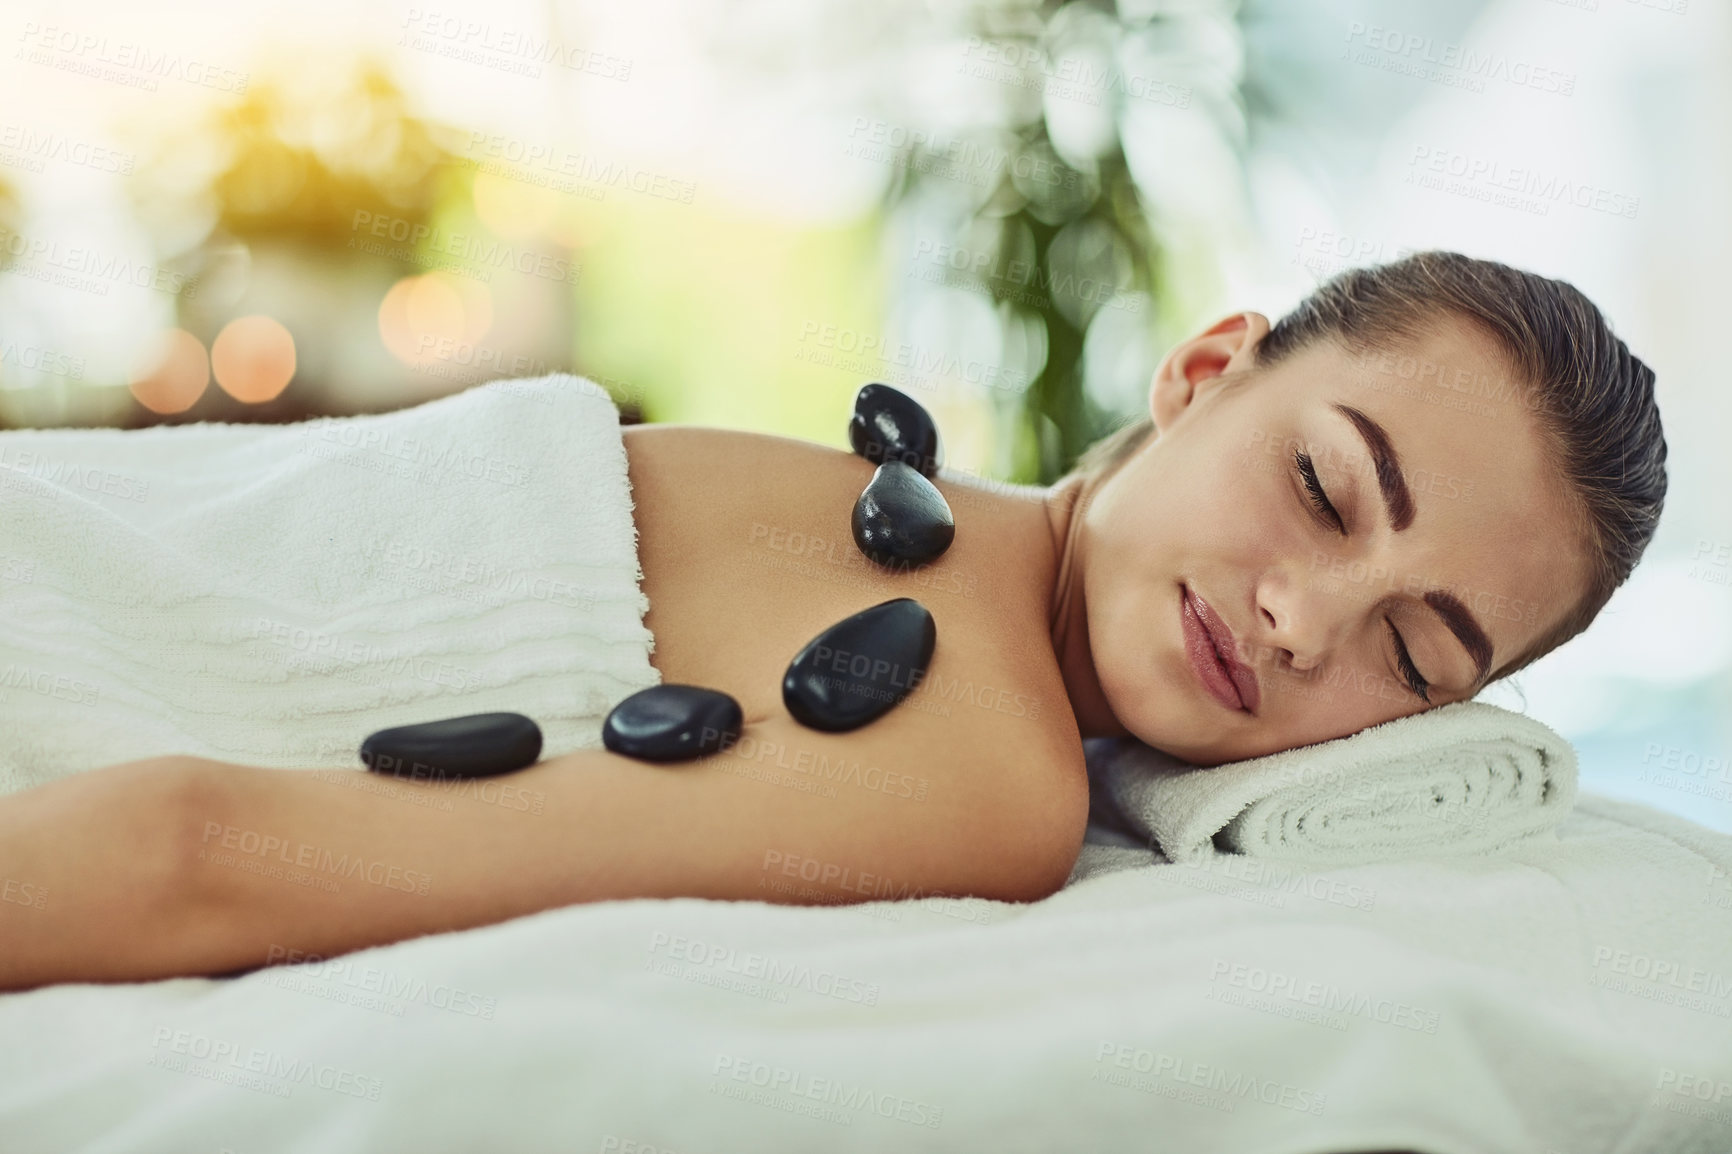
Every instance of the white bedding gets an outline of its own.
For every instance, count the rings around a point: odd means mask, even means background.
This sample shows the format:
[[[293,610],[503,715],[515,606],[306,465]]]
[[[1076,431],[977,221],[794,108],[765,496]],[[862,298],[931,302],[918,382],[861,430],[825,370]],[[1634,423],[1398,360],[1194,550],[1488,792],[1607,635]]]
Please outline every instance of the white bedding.
[[[65,986],[0,997],[0,1148],[12,1154],[52,1151],[548,1152],[631,1151],[1136,1150],[1293,1154],[1391,1148],[1454,1154],[1732,1151],[1732,840],[1655,811],[1588,796],[1551,841],[1525,843],[1496,858],[1411,861],[1299,875],[1246,857],[1157,866],[1143,849],[1089,846],[1070,887],[1031,907],[948,899],[824,909],[689,900],[620,902],[555,910],[509,923],[231,979],[186,979],[132,986]]]
[[[1090,846],[1069,888],[1032,907],[943,899],[827,910],[691,900],[601,903],[248,976],[106,987],[65,986],[0,997],[0,1154],[48,1152],[570,1152],[894,1150],[1146,1150],[1286,1154],[1395,1148],[1449,1154],[1732,1151],[1732,840],[1645,809],[1587,798],[1551,839],[1528,840],[1497,856],[1396,862],[1303,874],[1243,856],[1164,866],[1138,847]],[[322,429],[7,433],[35,455],[0,495],[55,561],[0,591],[15,612],[12,663],[71,668],[75,657],[133,651],[92,641],[163,626],[178,599],[207,607],[212,591],[265,602],[248,610],[394,640],[419,652],[461,650],[487,674],[464,705],[510,708],[533,688],[552,754],[592,741],[600,705],[653,680],[630,547],[624,472],[612,410],[552,381],[497,387],[341,427],[394,434],[393,463],[452,441],[446,417],[494,459],[518,463],[551,492],[506,516],[489,489],[327,461],[297,444]],[[205,653],[172,636],[163,651],[97,665],[102,711],[21,688],[0,702],[9,724],[0,791],[106,761],[245,739],[255,764],[354,765],[351,738],[318,760],[335,713],[383,726],[440,701],[410,674],[357,666],[335,682],[260,650]],[[582,580],[587,612],[562,613],[512,594],[387,576],[376,558],[345,564],[316,544],[339,524],[354,530],[342,547],[486,540],[495,563]],[[223,685],[293,688],[296,710],[234,738],[210,729],[244,715],[188,709],[204,697],[157,693],[165,669],[218,667]],[[272,450],[280,504],[306,513],[263,532],[212,478],[228,463],[257,469]],[[78,557],[116,550],[49,549],[62,539],[120,541],[150,569],[111,563],[114,590],[92,589]],[[39,624],[46,609],[97,605],[79,651]],[[348,480],[341,501],[374,514],[333,520],[286,488],[302,494]],[[151,479],[150,501],[133,501],[77,479],[109,474]],[[472,628],[477,616],[506,618],[526,646],[503,651]],[[237,552],[206,536],[220,522],[251,533],[258,547]],[[574,439],[588,412],[609,439],[586,456]],[[618,549],[603,556],[587,545],[605,513]],[[0,865],[0,901],[30,899]],[[610,485],[584,482],[586,464],[611,463]],[[485,411],[510,405],[517,425],[488,424]],[[180,516],[172,550],[154,535]]]

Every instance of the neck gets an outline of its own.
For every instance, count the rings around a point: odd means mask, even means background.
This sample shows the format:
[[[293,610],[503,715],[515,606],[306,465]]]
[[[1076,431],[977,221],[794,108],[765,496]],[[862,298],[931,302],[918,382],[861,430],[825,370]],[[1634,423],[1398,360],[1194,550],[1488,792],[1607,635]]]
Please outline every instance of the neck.
[[[1049,611],[1049,634],[1082,739],[1131,736],[1112,711],[1095,671],[1090,643],[1085,600],[1084,575],[1088,558],[1087,539],[1084,530],[1088,507],[1099,484],[1099,479],[1070,475],[1051,488],[1046,496],[1046,511],[1058,564]]]

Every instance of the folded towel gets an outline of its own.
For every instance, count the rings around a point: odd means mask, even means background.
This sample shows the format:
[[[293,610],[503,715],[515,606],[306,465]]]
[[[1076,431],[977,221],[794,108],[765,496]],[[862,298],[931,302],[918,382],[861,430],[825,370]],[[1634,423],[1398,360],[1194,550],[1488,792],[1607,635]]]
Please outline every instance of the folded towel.
[[[1537,720],[1482,702],[1458,702],[1375,726],[1348,737],[1210,768],[1191,766],[1134,740],[1097,740],[1087,743],[1097,820],[1116,818],[1154,844],[1173,862],[1193,861],[1217,851],[1306,863],[1339,865],[1401,857],[1487,853],[1529,836],[1547,834],[1569,812],[1576,790],[1576,757],[1570,743]]]
[[[500,709],[525,713],[543,727],[545,757],[600,745],[600,721],[618,699],[660,680],[650,663],[626,456],[614,404],[597,384],[561,373],[536,380],[495,382],[395,412],[277,426],[204,423],[129,431],[90,428],[0,432],[0,518],[6,541],[0,574],[0,793],[114,762],[176,752],[273,767],[359,767],[358,744],[372,730]]]

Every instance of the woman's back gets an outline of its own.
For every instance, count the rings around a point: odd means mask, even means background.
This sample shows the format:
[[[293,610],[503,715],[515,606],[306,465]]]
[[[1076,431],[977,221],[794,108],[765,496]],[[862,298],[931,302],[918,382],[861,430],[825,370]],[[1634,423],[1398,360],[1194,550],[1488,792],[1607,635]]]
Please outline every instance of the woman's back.
[[[875,466],[852,454],[797,440],[694,426],[637,426],[625,429],[649,627],[656,638],[652,661],[667,682],[696,684],[726,691],[741,703],[747,727],[742,741],[725,755],[798,777],[855,749],[891,743],[899,753],[893,792],[924,793],[958,755],[997,751],[1006,761],[1005,788],[1031,783],[1087,797],[1080,739],[1047,631],[1057,556],[1046,506],[1037,497],[939,481],[958,525],[954,545],[931,566],[884,569],[867,560],[852,540],[850,520],[854,502]],[[781,698],[782,675],[793,656],[823,629],[867,607],[898,597],[914,597],[931,612],[938,631],[933,660],[912,694],[886,715],[854,733],[830,734],[801,728],[800,748],[771,753],[753,746],[754,727],[774,718],[792,724]]]

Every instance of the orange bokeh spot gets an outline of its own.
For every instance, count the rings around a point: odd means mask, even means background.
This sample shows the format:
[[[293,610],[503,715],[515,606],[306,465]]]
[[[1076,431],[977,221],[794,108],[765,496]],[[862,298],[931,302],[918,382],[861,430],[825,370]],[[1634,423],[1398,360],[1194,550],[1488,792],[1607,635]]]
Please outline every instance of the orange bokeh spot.
[[[433,274],[415,278],[404,302],[406,319],[410,330],[418,335],[433,334],[444,337],[460,338],[464,330],[464,314],[463,301],[457,290],[444,279]]]
[[[281,323],[268,316],[256,315],[234,319],[221,330],[211,347],[211,366],[218,384],[233,397],[245,403],[265,403],[277,397],[290,382],[296,370],[296,355],[293,337]]]
[[[139,402],[152,411],[161,414],[172,414],[185,411],[198,401],[209,384],[210,364],[204,345],[196,336],[182,329],[174,328],[161,332],[155,346],[141,361],[130,381],[130,389]]]
[[[451,356],[454,347],[479,340],[491,329],[493,321],[492,296],[486,285],[442,271],[405,277],[392,286],[381,302],[378,317],[380,336],[386,348],[404,364],[415,367]]]

